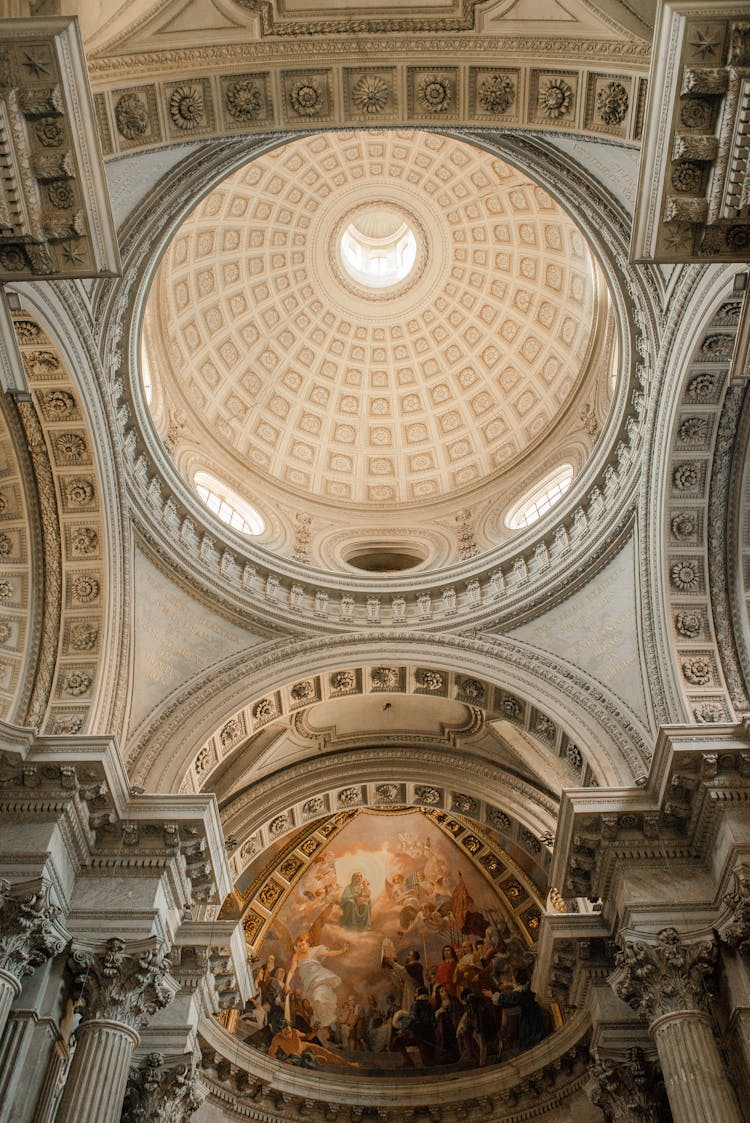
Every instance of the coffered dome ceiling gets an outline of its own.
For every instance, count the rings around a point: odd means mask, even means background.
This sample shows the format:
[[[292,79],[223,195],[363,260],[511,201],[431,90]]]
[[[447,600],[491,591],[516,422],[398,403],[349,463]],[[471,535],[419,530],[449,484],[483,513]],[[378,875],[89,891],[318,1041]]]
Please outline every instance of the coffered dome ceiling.
[[[535,448],[544,450],[590,369],[608,298],[585,241],[571,218],[527,175],[482,149],[450,137],[417,131],[314,134],[294,141],[248,163],[209,193],[189,215],[168,247],[151,290],[145,321],[155,420],[191,483],[198,450],[213,469],[223,467],[249,500],[284,492],[298,506],[308,503],[392,511],[399,506],[440,502],[495,481]]]

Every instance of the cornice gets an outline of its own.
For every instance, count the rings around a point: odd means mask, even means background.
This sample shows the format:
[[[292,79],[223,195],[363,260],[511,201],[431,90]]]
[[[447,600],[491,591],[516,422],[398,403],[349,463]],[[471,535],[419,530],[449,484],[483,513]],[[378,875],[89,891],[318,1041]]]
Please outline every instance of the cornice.
[[[562,38],[530,36],[495,36],[483,34],[428,34],[410,35],[408,31],[396,39],[383,35],[358,35],[354,52],[350,34],[316,40],[305,37],[292,42],[266,41],[122,54],[93,55],[89,61],[89,72],[93,87],[97,90],[115,75],[133,79],[155,74],[183,73],[187,67],[206,70],[247,64],[249,58],[255,63],[313,54],[325,57],[352,56],[356,59],[398,54],[413,56],[423,52],[433,52],[442,58],[459,54],[494,55],[555,61],[578,56],[592,61],[617,59],[617,63],[644,74],[648,71],[651,52],[650,44],[644,41],[610,40],[590,38]]]
[[[449,1123],[461,1119],[514,1123],[542,1116],[583,1084],[586,1074],[578,1066],[588,1060],[588,1050],[584,1042],[589,1027],[587,1014],[579,1012],[549,1037],[508,1064],[453,1075],[450,1081],[428,1075],[400,1081],[394,1076],[389,1081],[389,1105],[382,1108],[387,1123],[405,1123],[416,1112],[437,1113]],[[216,1095],[247,1117],[275,1123],[299,1118],[300,1107],[318,1102],[320,1091],[319,1076],[265,1057],[238,1040],[214,1020],[205,1019],[199,1029],[205,1077]],[[326,1073],[326,1106],[341,1123],[355,1123],[369,1105],[382,1101],[382,1080],[358,1076],[355,1083],[337,1074]],[[542,1089],[536,1102],[529,1105],[530,1082],[550,1066],[558,1075]],[[222,1065],[222,1058],[230,1058],[235,1072]],[[560,1085],[552,1092],[543,1089],[553,1087],[559,1079]]]

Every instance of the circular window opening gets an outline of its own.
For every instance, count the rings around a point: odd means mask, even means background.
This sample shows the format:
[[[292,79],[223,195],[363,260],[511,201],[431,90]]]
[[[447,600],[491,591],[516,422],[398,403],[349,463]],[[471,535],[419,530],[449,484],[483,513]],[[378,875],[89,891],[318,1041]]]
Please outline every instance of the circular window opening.
[[[505,519],[506,526],[513,530],[519,530],[530,526],[544,516],[564,495],[571,485],[573,478],[573,466],[565,463],[557,469],[537,485],[509,510]]]
[[[381,289],[394,285],[402,281],[411,273],[417,259],[417,241],[414,231],[395,208],[384,206],[369,206],[357,212],[356,217],[345,227],[340,240],[341,262],[350,278],[368,288]]]
[[[347,564],[363,572],[380,574],[397,573],[412,569],[420,565],[425,559],[426,554],[415,547],[408,547],[389,545],[372,544],[354,547],[345,558]]]
[[[194,483],[196,491],[205,505],[216,517],[239,533],[250,536],[262,534],[265,528],[265,521],[257,510],[220,480],[206,472],[200,471],[194,474]]]

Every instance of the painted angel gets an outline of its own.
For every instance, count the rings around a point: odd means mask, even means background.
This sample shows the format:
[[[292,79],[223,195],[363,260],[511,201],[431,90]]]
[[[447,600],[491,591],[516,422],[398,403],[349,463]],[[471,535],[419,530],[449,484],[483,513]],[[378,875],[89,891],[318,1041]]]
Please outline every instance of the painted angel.
[[[330,902],[319,914],[309,929],[301,933],[293,940],[285,927],[277,921],[276,928],[286,940],[292,956],[287,976],[286,993],[290,993],[296,976],[301,987],[303,1000],[309,1002],[313,1012],[314,1027],[320,1040],[328,1038],[329,1029],[336,1021],[338,1002],[336,992],[342,982],[341,978],[324,965],[324,960],[344,954],[349,950],[348,942],[336,949],[329,949],[320,942],[322,930],[334,907],[334,902]]]

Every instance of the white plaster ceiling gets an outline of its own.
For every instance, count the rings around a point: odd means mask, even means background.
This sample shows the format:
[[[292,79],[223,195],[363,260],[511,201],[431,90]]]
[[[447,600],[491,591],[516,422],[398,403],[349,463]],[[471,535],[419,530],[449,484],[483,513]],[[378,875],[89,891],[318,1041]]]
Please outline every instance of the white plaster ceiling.
[[[454,138],[421,132],[396,131],[325,134],[302,138],[252,161],[208,194],[182,225],[165,254],[149,298],[146,328],[152,367],[165,397],[188,415],[187,432],[220,464],[247,481],[248,498],[274,484],[302,499],[388,508],[440,500],[496,479],[552,433],[588,365],[601,288],[589,251],[575,224],[541,187],[501,159]],[[412,223],[424,251],[411,275],[399,287],[370,295],[347,280],[337,260],[338,236],[354,209],[384,201],[399,209]]]

